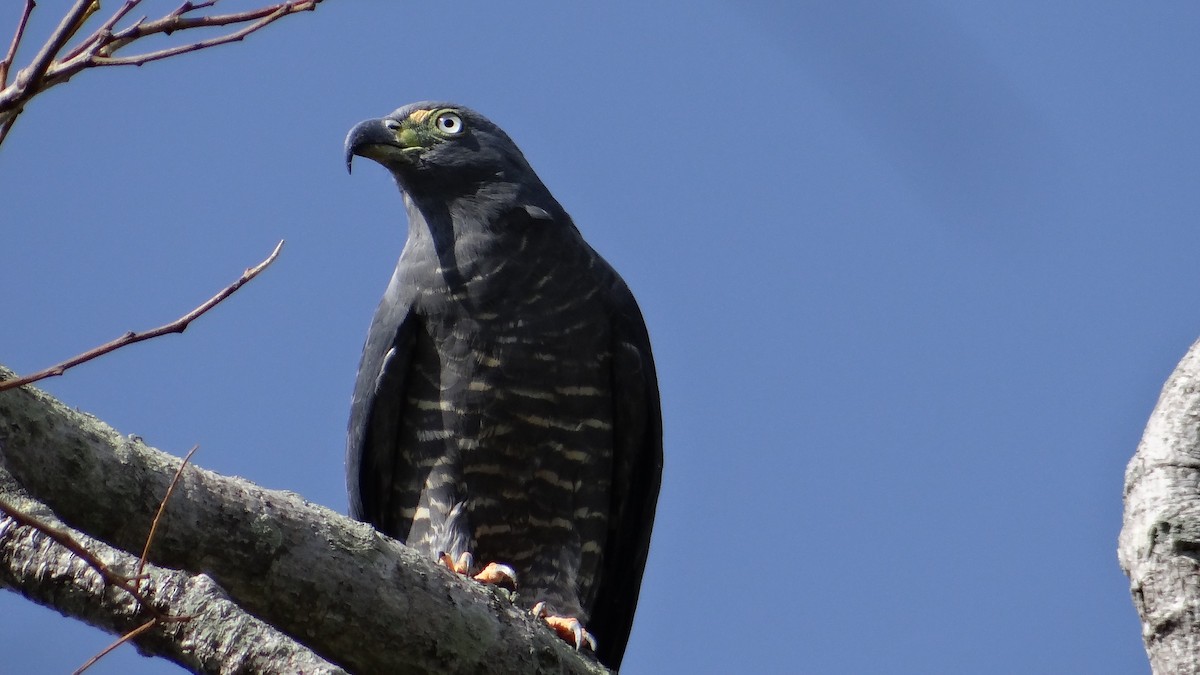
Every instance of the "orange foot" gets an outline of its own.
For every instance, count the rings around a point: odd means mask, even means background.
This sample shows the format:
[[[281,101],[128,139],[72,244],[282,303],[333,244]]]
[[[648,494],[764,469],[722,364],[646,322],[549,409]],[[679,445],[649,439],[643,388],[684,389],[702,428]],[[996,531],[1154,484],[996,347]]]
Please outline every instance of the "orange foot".
[[[438,559],[439,563],[452,571],[472,578],[483,583],[501,586],[514,591],[516,587],[516,573],[510,566],[492,562],[487,565],[477,574],[471,575],[470,571],[473,566],[473,556],[468,552],[463,552],[456,562],[449,554],[442,552]]]
[[[595,638],[586,630],[577,618],[552,615],[546,615],[545,602],[539,602],[533,607],[532,612],[535,617],[541,618],[555,631],[557,635],[569,644],[573,645],[577,651],[585,645],[594,652],[597,645]]]

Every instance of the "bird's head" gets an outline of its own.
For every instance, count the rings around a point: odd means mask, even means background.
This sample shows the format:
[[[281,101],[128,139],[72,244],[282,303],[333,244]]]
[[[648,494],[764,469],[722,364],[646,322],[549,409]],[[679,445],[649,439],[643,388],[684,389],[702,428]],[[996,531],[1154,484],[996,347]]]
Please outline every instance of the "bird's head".
[[[481,185],[499,182],[517,184],[539,183],[520,150],[502,130],[482,115],[462,106],[437,102],[421,102],[405,106],[384,117],[361,122],[350,131],[344,144],[348,171],[354,156],[366,157],[380,163],[392,173],[406,192],[415,193],[434,191],[447,196],[472,192]]]

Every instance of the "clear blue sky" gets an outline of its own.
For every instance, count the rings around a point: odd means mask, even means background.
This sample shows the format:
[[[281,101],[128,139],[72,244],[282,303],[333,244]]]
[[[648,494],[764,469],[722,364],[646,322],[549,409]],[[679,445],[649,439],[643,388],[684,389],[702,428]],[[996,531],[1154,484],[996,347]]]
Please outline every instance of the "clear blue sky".
[[[177,455],[198,444],[197,464],[345,510],[342,456],[349,396],[365,330],[404,240],[402,201],[386,172],[368,163],[346,176],[341,143],[351,125],[418,99],[450,99],[477,108],[507,129],[595,247],[621,271],[641,301],[657,354],[665,420],[666,469],[655,536],[624,673],[654,673],[978,673],[1148,673],[1136,616],[1115,556],[1124,469],[1164,380],[1200,330],[1200,125],[1200,5],[1060,2],[744,3],[395,3],[331,1],[241,43],[144,67],[86,72],[31,104],[0,153],[3,246],[0,362],[23,372],[38,369],[130,330],[157,326],[192,308],[287,239],[278,264],[184,334],[132,347],[46,384],[61,399]],[[7,672],[69,672],[111,639],[0,592],[0,636]],[[94,673],[169,673],[176,667],[129,651],[104,661]],[[41,2],[31,35],[44,36],[66,2]],[[19,2],[0,10],[0,27],[15,24]]]

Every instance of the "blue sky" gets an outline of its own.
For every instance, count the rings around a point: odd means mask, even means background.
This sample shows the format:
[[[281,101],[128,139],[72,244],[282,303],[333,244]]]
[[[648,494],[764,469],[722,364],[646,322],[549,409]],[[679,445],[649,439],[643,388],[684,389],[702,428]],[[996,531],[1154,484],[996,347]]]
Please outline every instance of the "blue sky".
[[[1148,673],[1138,622],[1115,556],[1124,470],[1163,381],[1199,332],[1198,224],[1200,5],[1059,2],[607,3],[600,5],[327,1],[317,12],[291,18],[243,43],[138,68],[86,72],[31,104],[0,153],[3,248],[0,362],[25,373],[132,330],[160,325],[198,304],[287,239],[277,264],[185,333],[128,348],[44,385],[67,402],[176,455],[199,443],[195,463],[346,510],[341,464],[349,396],[365,330],[403,243],[402,201],[386,172],[368,163],[347,177],[340,144],[351,125],[419,99],[450,99],[476,108],[507,129],[588,238],[622,273],[641,301],[656,352],[664,404],[666,469],[651,555],[624,672],[986,673]],[[69,672],[111,639],[4,592],[0,597],[0,634],[12,672]],[[178,668],[122,650],[93,673],[170,673]],[[66,3],[42,2],[30,35],[45,35]],[[0,9],[0,26],[16,23],[16,2]]]

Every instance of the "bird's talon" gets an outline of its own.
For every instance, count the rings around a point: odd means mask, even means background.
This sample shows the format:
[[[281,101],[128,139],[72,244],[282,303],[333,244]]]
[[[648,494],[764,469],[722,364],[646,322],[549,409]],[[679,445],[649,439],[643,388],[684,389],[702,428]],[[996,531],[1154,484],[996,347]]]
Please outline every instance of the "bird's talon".
[[[436,559],[439,564],[458,574],[469,576],[482,583],[500,586],[515,591],[517,586],[516,573],[511,566],[493,562],[488,564],[477,574],[470,574],[475,564],[471,552],[463,552],[456,561],[447,552],[441,552]]]
[[[459,574],[467,575],[473,564],[473,556],[468,552],[463,552],[456,562],[447,552],[441,552],[437,559],[440,564],[450,570]]]
[[[581,624],[576,623],[572,628],[572,638],[573,636],[575,650],[579,651],[583,641],[583,632]]]
[[[597,643],[594,637],[587,631],[579,620],[573,617],[567,617],[552,615],[546,615],[545,602],[536,603],[531,611],[534,616],[543,620],[552,628],[559,637],[574,647],[578,651],[585,645],[594,653],[597,648]]]
[[[516,572],[511,566],[492,562],[487,565],[477,574],[473,578],[483,583],[505,587],[511,590],[516,590],[517,583]]]

